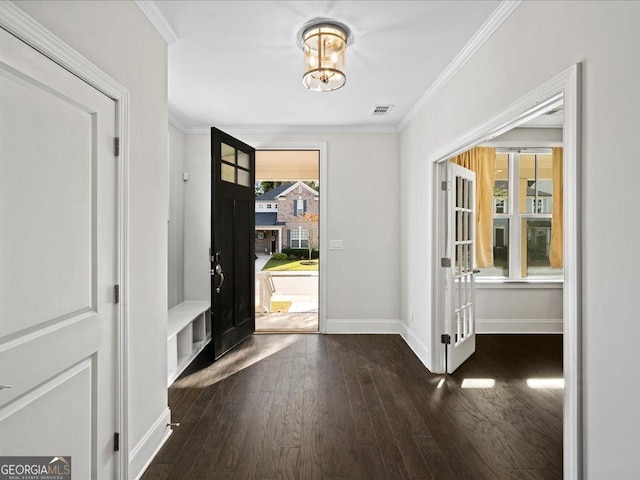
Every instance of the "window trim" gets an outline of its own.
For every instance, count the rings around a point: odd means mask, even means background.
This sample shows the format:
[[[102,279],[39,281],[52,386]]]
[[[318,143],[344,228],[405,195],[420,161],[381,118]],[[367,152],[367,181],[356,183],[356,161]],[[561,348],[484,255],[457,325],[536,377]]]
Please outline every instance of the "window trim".
[[[307,249],[309,240],[309,229],[290,228],[290,242],[289,248],[298,249]],[[302,241],[307,240],[307,246],[302,246]],[[296,237],[300,232],[300,238],[295,238],[294,237],[294,231]],[[294,241],[298,242],[298,246],[294,246]],[[304,237],[306,233],[306,238]]]

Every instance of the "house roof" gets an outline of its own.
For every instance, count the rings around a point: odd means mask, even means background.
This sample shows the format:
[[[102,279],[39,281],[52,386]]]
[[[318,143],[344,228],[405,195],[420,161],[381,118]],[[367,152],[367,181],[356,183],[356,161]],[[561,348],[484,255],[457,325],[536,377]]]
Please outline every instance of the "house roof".
[[[256,197],[256,201],[262,201],[275,200],[280,194],[288,189],[295,184],[292,182],[288,182],[283,184]]]
[[[285,195],[299,185],[315,195],[315,196],[319,196],[318,192],[301,181],[295,182],[288,182],[283,184],[278,187],[268,191],[256,197],[256,201],[271,201],[276,200],[280,196]]]
[[[528,186],[527,191],[527,197],[535,197],[536,193],[535,189]],[[552,194],[545,192],[541,190],[538,190],[538,197],[550,197],[553,195]]]
[[[289,186],[289,188],[285,189],[285,190],[278,194],[278,196],[282,196],[287,194],[291,191],[295,189],[295,187],[300,186],[304,188],[313,194],[317,197],[319,196],[319,192],[308,186],[308,185],[301,181],[297,181]]]
[[[262,226],[269,226],[284,225],[284,222],[277,222],[277,213],[267,212],[269,213],[255,213],[255,224],[257,227]]]

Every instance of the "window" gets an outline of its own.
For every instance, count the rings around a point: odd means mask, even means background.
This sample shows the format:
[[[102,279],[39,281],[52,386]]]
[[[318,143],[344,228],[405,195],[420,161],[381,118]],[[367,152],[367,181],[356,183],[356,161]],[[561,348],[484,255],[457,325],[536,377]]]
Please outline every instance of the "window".
[[[563,269],[550,267],[551,233],[553,202],[553,176],[552,155],[548,149],[539,149],[534,151],[501,153],[496,154],[494,194],[493,247],[494,267],[481,269],[479,275],[487,277],[505,277],[514,279],[537,278],[560,278],[563,273]]]
[[[272,208],[272,204],[268,204],[266,205],[267,209],[271,209]]]
[[[222,181],[233,183],[246,187],[250,187],[250,182],[251,162],[249,154],[239,150],[231,146],[221,142],[221,166],[220,177]]]
[[[295,201],[296,203],[295,207],[296,211],[296,216],[303,216],[305,212],[304,211],[304,200],[300,199],[299,199]]]
[[[297,229],[290,229],[290,248],[308,248],[309,234],[309,230]]]

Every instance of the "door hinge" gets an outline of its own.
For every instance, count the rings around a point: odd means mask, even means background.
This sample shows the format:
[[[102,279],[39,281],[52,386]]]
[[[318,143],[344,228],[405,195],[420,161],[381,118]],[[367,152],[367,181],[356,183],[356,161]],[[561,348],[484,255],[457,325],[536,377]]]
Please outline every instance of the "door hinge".
[[[441,190],[443,191],[447,191],[451,189],[451,182],[446,180],[441,182]]]
[[[119,137],[115,137],[114,140],[114,152],[116,157],[119,157],[120,153],[120,139]]]
[[[116,451],[116,452],[120,450],[120,443],[119,436],[119,432],[115,432],[114,435],[114,451]]]
[[[441,337],[441,343],[447,345],[451,344],[451,338],[449,334],[442,334]]]
[[[119,285],[117,284],[115,285],[114,286],[114,304],[118,304],[120,301],[120,296]]]
[[[451,258],[446,257],[442,257],[441,260],[441,267],[445,267],[446,268],[451,267]]]

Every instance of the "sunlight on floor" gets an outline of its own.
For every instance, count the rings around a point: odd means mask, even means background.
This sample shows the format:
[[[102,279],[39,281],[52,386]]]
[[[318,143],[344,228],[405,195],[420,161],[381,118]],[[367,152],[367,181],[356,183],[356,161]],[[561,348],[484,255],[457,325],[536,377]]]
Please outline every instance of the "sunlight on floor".
[[[201,383],[199,383],[198,388],[205,388],[221,381],[258,362],[263,360],[276,353],[304,339],[304,335],[293,335],[274,335],[275,341],[262,345],[249,344],[240,346],[225,355],[209,367],[206,368],[214,367],[216,373],[206,375]],[[189,388],[194,388],[193,381],[189,379],[193,375],[202,375],[202,369],[185,375],[175,381],[170,387],[174,389]],[[247,356],[251,360],[244,362],[237,362],[238,355]]]
[[[221,379],[221,377],[215,378],[215,381],[208,382],[204,382],[205,387],[217,382],[253,365],[290,346],[300,340],[300,336],[290,335],[277,335],[277,341],[268,343],[269,344],[259,346],[253,345],[243,348],[248,348],[250,360],[245,363],[232,366]],[[227,353],[226,357],[234,353],[238,354],[240,351]]]
[[[461,388],[466,389],[482,389],[493,388],[495,385],[495,379],[485,378],[467,378],[462,381]]]
[[[529,388],[536,389],[544,389],[548,388],[553,389],[564,389],[564,378],[531,378],[527,380],[527,384]]]

